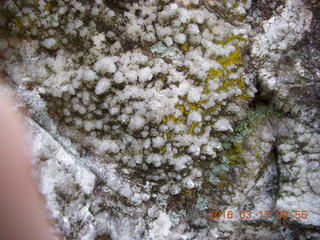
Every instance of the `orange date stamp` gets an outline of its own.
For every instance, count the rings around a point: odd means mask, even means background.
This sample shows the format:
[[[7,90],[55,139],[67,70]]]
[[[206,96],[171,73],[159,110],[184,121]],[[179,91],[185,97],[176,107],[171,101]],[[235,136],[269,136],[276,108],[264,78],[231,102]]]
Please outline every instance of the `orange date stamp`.
[[[208,211],[208,219],[211,220],[233,220],[237,219],[244,220],[267,220],[272,217],[275,217],[279,219],[295,219],[295,220],[308,218],[308,213],[309,212],[300,210],[294,211],[279,211],[281,210],[275,211],[236,211],[228,210],[224,211],[216,210],[210,210],[212,211]]]

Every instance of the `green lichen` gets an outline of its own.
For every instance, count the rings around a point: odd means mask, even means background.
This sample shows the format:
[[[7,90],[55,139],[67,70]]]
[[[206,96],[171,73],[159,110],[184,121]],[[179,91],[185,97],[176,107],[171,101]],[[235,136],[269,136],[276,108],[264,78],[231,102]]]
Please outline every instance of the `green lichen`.
[[[150,49],[152,53],[156,53],[161,55],[161,57],[168,57],[172,58],[176,57],[179,53],[179,50],[173,47],[168,48],[160,41],[159,41],[150,48]]]
[[[187,214],[186,210],[183,209],[177,212],[172,212],[170,215],[173,227],[174,226],[175,226],[179,224],[180,220],[180,218],[184,218],[188,215]]]
[[[227,172],[231,170],[233,166],[240,165],[245,165],[245,160],[242,154],[244,150],[244,144],[247,137],[253,133],[259,122],[272,114],[278,114],[273,109],[272,105],[265,105],[252,110],[248,110],[246,117],[235,126],[233,134],[229,138],[223,145],[224,150],[218,157],[218,161],[211,164],[211,168],[209,171],[209,182],[214,185],[218,185],[227,187],[228,182],[224,181],[224,176],[228,176]],[[255,155],[258,159],[261,155],[258,151]]]
[[[199,195],[198,194],[197,201],[195,207],[197,209],[201,211],[207,210],[208,208],[208,200],[205,196]]]

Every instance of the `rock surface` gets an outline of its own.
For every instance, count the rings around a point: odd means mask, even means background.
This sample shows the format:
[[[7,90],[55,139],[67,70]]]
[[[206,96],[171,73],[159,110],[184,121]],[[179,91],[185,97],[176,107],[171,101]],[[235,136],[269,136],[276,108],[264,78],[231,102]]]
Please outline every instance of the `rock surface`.
[[[33,144],[32,150],[39,189],[45,198],[57,231],[66,239],[293,239],[320,239],[320,162],[319,135],[320,27],[319,2],[310,0],[257,1],[163,0],[135,1],[94,0],[90,1],[73,0],[59,1],[29,0],[22,1],[6,0],[2,7],[0,50],[2,72],[27,113],[26,122]],[[224,212],[214,218],[212,210]]]

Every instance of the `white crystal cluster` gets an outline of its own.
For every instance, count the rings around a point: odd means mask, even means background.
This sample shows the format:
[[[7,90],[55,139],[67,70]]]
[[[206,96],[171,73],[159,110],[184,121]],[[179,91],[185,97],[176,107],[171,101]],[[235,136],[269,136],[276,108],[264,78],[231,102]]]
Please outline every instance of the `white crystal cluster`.
[[[254,94],[255,90],[242,63],[241,50],[246,44],[248,26],[244,24],[236,27],[220,19],[199,2],[190,2],[188,6],[178,1],[141,1],[124,5],[127,10],[112,9],[101,0],[85,4],[79,1],[49,2],[39,1],[18,11],[14,1],[8,0],[5,5],[14,15],[14,20],[9,23],[12,30],[30,35],[37,40],[13,43],[16,53],[12,55],[12,50],[6,51],[8,73],[12,76],[16,84],[39,92],[47,102],[49,114],[58,124],[60,132],[83,148],[83,146],[109,163],[116,163],[128,174],[134,176],[138,172],[141,178],[151,182],[162,191],[177,194],[183,189],[190,189],[202,186],[202,166],[207,166],[206,161],[212,161],[222,149],[220,137],[231,131],[233,123],[243,117],[247,102]]]

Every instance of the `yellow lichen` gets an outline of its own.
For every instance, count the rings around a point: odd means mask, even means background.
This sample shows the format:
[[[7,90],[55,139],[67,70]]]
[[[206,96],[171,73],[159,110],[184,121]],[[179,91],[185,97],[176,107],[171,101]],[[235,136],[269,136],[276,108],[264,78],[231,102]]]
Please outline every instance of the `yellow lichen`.
[[[15,17],[17,18],[14,18],[14,23],[17,28],[21,30],[25,30],[25,27],[22,23],[21,19],[19,17]]]
[[[210,79],[217,78],[221,76],[224,72],[224,69],[221,68],[217,70],[214,68],[210,68],[210,69],[207,74],[208,74],[208,77],[206,78]]]
[[[207,103],[207,100],[203,100],[195,103],[188,103],[188,107],[193,110],[197,110],[201,108],[202,105]]]
[[[160,149],[160,153],[165,153],[166,151],[166,147],[165,146]]]
[[[58,5],[57,1],[51,0],[49,1],[47,1],[44,7],[44,10],[49,11]]]
[[[190,4],[187,4],[186,8],[190,10],[193,8],[193,4],[192,3],[188,3]]]
[[[189,110],[188,112],[183,104],[178,104],[177,103],[176,108],[178,108],[183,115],[188,115],[189,114]]]
[[[164,138],[166,139],[170,139],[172,137],[172,133],[171,132],[168,132],[164,133]]]
[[[163,118],[163,122],[166,123],[169,121],[173,121],[175,123],[182,122],[182,120],[180,116],[178,117],[176,117],[172,114],[169,115]]]
[[[192,122],[192,123],[188,130],[188,134],[194,134],[194,129],[199,126],[199,123],[197,122]]]
[[[243,76],[239,76],[241,77],[237,79],[226,79],[222,82],[222,86],[217,89],[217,91],[224,91],[224,92],[228,91],[230,87],[237,87],[241,90],[243,90],[245,86],[245,84]]]
[[[47,2],[45,5],[44,9],[47,11],[49,11],[51,9],[52,5],[52,3],[51,2]]]
[[[224,67],[231,66],[229,65],[236,64],[240,64],[241,62],[241,50],[239,46],[235,46],[236,50],[232,52],[226,57],[222,57],[218,59],[217,60],[218,63]]]
[[[181,45],[181,49],[186,52],[189,50],[189,44],[187,40],[185,43]]]
[[[181,195],[184,196],[192,196],[193,192],[193,191],[191,188],[190,190],[182,191]]]
[[[206,116],[208,113],[216,111],[221,105],[222,104],[216,104],[215,106],[205,109],[202,111],[202,117]]]
[[[240,73],[238,78],[230,78],[230,74],[237,73],[238,68],[242,66],[242,47],[246,41],[244,35],[238,34],[227,37],[221,41],[215,40],[214,43],[224,46],[231,43],[234,49],[229,55],[220,57],[212,58],[221,66],[217,68],[212,68],[207,72],[207,76],[205,80],[197,79],[193,79],[196,83],[204,86],[202,94],[206,95],[210,94],[209,84],[210,80],[215,79],[220,80],[221,84],[215,91],[218,92],[228,92],[233,87],[241,90],[241,94],[236,94],[240,102],[249,99],[246,89],[247,84],[246,84],[244,75]],[[189,102],[186,97],[182,97],[184,104],[177,104],[176,107],[183,114],[177,118],[172,114],[163,118],[163,123],[167,123],[168,121],[172,121],[175,123],[182,123],[186,125],[185,121],[190,113],[191,110],[201,110],[201,114],[203,118],[212,112],[219,110],[221,105],[220,103],[216,103],[216,105],[208,108],[205,106],[208,102],[208,98],[197,102]],[[200,123],[192,123],[184,134],[199,135],[204,133],[204,130],[208,124],[201,124],[201,129],[200,133],[193,133],[196,127],[200,126]],[[190,47],[188,41],[180,46],[183,51],[187,52]],[[239,154],[238,150],[228,156],[232,159],[231,161],[235,163],[240,161],[231,156]]]
[[[223,45],[223,46],[233,41],[238,42],[236,43],[242,42],[246,42],[246,40],[244,36],[245,35],[239,34],[235,35],[233,35],[226,38],[221,41],[217,40],[214,40],[214,43],[221,45]]]
[[[165,82],[167,79],[164,75],[160,75],[158,78],[158,80]]]

